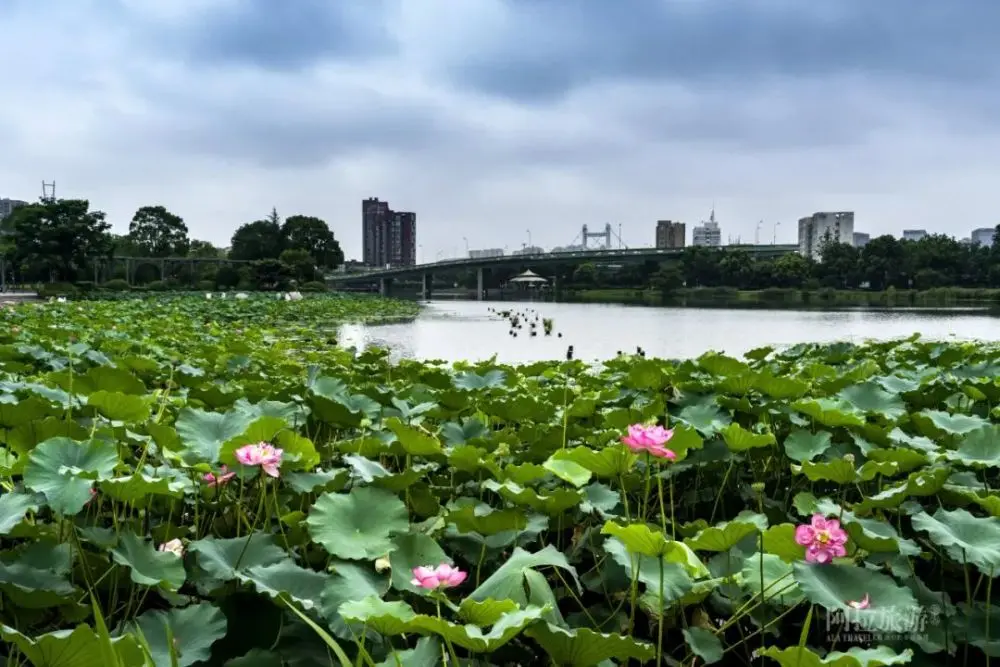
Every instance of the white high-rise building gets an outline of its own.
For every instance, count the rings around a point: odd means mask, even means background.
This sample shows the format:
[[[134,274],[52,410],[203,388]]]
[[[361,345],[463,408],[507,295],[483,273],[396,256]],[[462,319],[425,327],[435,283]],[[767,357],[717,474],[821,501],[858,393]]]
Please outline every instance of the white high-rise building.
[[[692,232],[692,245],[695,246],[721,247],[721,230],[715,218],[714,207],[711,212],[709,221],[703,221],[698,225],[694,226]]]
[[[798,231],[799,251],[801,255],[815,259],[820,259],[823,244],[828,241],[845,244],[854,245],[854,212],[818,212],[800,219]]]
[[[476,259],[499,257],[504,256],[504,250],[501,248],[492,248],[490,249],[473,249],[468,251],[469,258]]]
[[[973,230],[970,237],[971,243],[981,245],[985,247],[992,247],[994,235],[996,230],[993,228],[978,228]]]
[[[914,241],[918,241],[924,238],[928,235],[926,230],[922,229],[913,229],[909,230],[903,230],[902,235],[903,240]]]
[[[2,220],[10,215],[15,209],[28,204],[26,201],[6,198],[0,198],[0,220]]]

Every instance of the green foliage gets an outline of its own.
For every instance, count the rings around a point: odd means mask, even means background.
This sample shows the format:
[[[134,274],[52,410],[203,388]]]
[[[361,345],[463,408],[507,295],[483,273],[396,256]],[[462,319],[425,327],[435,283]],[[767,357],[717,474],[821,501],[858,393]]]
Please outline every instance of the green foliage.
[[[17,208],[5,221],[5,226],[10,230],[13,247],[12,259],[26,276],[36,280],[69,282],[85,276],[84,271],[96,258],[108,256],[112,250],[112,241],[108,232],[110,225],[101,211],[91,211],[87,200],[47,200]]]
[[[160,205],[143,207],[137,210],[129,224],[129,239],[140,256],[158,257],[181,256],[187,255],[190,245],[187,227],[182,218],[172,213]]]
[[[393,363],[378,349],[357,354],[338,348],[327,331],[338,322],[412,314],[408,303],[319,293],[294,302],[257,294],[245,299],[164,294],[161,298],[30,304],[4,311],[0,337],[0,663],[41,665],[205,665],[209,667],[436,664],[524,665],[709,664],[750,661],[752,651],[779,665],[945,664],[962,656],[977,665],[996,655],[1000,610],[991,588],[1000,564],[1000,418],[997,346],[907,340],[873,344],[800,345],[783,351],[759,350],[743,361],[712,353],[684,362],[622,356],[595,367],[575,361],[523,365]],[[848,537],[846,554],[828,565],[807,562],[795,529],[817,513],[840,521]],[[673,429],[674,462],[634,453],[620,440],[629,423],[656,421]],[[262,440],[285,450],[277,478],[237,462],[236,449]],[[413,567],[454,565],[469,576],[460,586],[432,592],[413,585]],[[236,475],[219,487],[206,483],[204,474],[222,475],[221,465]]]

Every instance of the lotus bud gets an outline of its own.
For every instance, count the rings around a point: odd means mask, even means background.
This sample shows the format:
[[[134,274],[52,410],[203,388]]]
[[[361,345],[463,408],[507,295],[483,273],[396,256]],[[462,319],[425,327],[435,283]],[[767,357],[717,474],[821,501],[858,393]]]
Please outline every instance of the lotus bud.
[[[751,489],[756,493],[763,493],[765,489],[765,484],[762,482],[756,482],[751,485]]]

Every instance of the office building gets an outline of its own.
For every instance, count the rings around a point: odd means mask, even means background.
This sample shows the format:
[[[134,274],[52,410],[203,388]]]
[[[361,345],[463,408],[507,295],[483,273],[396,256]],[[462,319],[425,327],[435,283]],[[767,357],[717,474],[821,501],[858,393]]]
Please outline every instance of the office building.
[[[870,235],[866,233],[860,232],[853,232],[853,243],[854,247],[858,248],[862,248],[868,244],[870,240]]]
[[[685,247],[686,239],[686,227],[685,223],[666,220],[657,221],[655,239],[655,247],[659,249],[676,248],[681,248]]]
[[[986,247],[991,247],[993,243],[994,235],[996,232],[995,228],[977,228],[971,232],[970,240],[973,244],[977,244]]]
[[[544,248],[536,246],[526,246],[521,249],[514,251],[510,254],[519,256],[524,255],[530,255],[541,254],[545,253]]]
[[[470,259],[479,259],[496,257],[500,257],[504,256],[504,250],[501,248],[493,248],[491,249],[481,249],[469,250],[468,254]]]
[[[903,230],[902,235],[902,240],[914,241],[918,241],[924,238],[928,235],[926,230],[920,229],[918,230]]]
[[[28,204],[26,201],[6,198],[0,198],[0,221],[12,214],[15,209]]]
[[[411,266],[416,264],[416,226],[415,213],[394,211],[390,208],[388,203],[375,198],[369,198],[362,201],[363,232],[362,236],[363,246],[363,263],[370,267],[399,266]]]
[[[854,212],[817,212],[810,216],[801,218],[798,223],[798,236],[799,252],[802,256],[816,259],[820,258],[823,245],[828,242],[854,245]]]
[[[721,247],[721,230],[715,218],[714,207],[711,212],[709,221],[704,221],[694,227],[692,233],[692,245],[695,246]]]

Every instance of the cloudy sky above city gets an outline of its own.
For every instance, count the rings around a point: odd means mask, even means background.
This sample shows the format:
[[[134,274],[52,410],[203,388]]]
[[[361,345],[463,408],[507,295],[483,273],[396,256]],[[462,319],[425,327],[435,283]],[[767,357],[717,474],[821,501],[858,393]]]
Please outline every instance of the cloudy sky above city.
[[[519,248],[529,240],[547,247],[571,243],[584,223],[598,228],[611,221],[629,246],[652,245],[656,219],[700,221],[715,203],[724,236],[752,242],[761,219],[760,242],[793,242],[798,217],[820,210],[855,210],[857,230],[879,235],[916,227],[965,237],[973,227],[994,226],[1000,167],[1000,3],[979,0],[297,0],[0,0],[0,100],[0,197],[36,199],[43,180],[57,182],[57,196],[88,198],[123,232],[136,207],[159,202],[184,217],[193,235],[225,246],[235,227],[269,212],[313,214],[328,220],[349,257],[360,256],[361,198],[378,195],[398,210],[416,210],[421,261],[463,252],[466,246]]]

